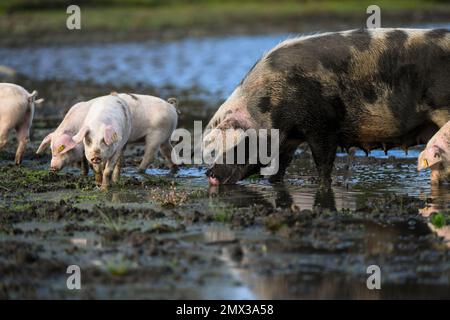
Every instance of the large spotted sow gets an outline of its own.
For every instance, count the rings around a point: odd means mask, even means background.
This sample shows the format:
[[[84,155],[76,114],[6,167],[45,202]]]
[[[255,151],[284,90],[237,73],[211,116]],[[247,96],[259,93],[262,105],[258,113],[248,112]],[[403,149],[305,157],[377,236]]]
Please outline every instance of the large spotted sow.
[[[376,148],[404,147],[426,143],[440,127],[450,120],[450,34],[449,30],[407,29],[366,29],[315,35],[287,40],[271,50],[256,63],[232,94],[221,106],[206,128],[229,129],[267,129],[274,128],[280,130],[280,167],[278,173],[270,177],[272,182],[281,181],[298,145],[306,141],[310,146],[320,179],[320,187],[328,189],[331,184],[331,175],[337,147],[349,148],[355,146],[367,151]],[[234,183],[258,171],[262,164],[224,164],[214,163],[207,172],[211,184]],[[208,134],[204,139],[205,145],[214,141],[218,134]]]

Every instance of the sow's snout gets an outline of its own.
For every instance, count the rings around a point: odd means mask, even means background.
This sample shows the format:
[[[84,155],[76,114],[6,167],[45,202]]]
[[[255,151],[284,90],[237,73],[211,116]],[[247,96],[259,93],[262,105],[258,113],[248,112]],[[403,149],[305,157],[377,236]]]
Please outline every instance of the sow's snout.
[[[208,178],[209,183],[214,186],[222,184],[234,184],[241,180],[246,178],[253,174],[257,173],[260,165],[251,165],[247,164],[243,165],[215,164],[207,170],[205,174]]]

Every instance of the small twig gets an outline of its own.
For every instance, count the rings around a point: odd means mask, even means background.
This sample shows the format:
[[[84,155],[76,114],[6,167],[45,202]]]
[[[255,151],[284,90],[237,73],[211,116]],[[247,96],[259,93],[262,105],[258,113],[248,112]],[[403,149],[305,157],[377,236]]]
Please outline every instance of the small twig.
[[[7,188],[3,186],[0,186],[0,188],[1,188],[6,191],[9,192],[10,192],[10,189]]]

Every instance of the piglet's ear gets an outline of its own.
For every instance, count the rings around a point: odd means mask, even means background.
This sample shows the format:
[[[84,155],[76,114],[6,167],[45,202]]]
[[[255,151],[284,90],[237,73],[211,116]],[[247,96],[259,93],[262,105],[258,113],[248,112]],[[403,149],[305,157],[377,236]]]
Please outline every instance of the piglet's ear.
[[[72,139],[75,144],[78,144],[82,142],[85,137],[88,133],[89,131],[89,127],[85,126],[79,130],[79,131]]]
[[[71,137],[71,139],[67,141],[68,142],[57,147],[57,153],[61,155],[64,154],[69,151],[76,147],[78,145]]]
[[[39,147],[37,151],[36,152],[37,154],[41,154],[48,146],[51,142],[51,141],[53,134],[54,133],[50,133],[44,138]]]
[[[104,140],[106,145],[110,145],[114,142],[119,140],[120,138],[112,125],[106,125],[104,131]]]

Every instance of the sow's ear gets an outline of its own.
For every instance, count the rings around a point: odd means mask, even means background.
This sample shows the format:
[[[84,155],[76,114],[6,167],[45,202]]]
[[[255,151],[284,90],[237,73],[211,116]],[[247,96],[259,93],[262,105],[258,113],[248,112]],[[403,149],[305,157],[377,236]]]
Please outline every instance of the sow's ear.
[[[85,126],[83,126],[75,136],[74,135],[72,139],[76,145],[82,142],[85,137],[88,133],[89,131],[89,127]]]
[[[36,154],[41,154],[48,146],[51,142],[51,141],[53,134],[54,133],[50,133],[44,138],[36,152]]]
[[[55,153],[61,155],[66,153],[71,150],[77,146],[77,144],[70,135],[66,134],[61,137],[61,138],[58,142],[59,145],[57,146],[56,147]]]
[[[439,147],[434,145],[434,146],[427,147],[424,151],[422,151],[419,157],[418,164],[418,169],[419,171],[426,168],[431,167],[441,162],[442,160],[442,155],[444,151],[440,148]]]
[[[109,146],[110,145],[114,142],[120,140],[120,138],[119,136],[112,125],[106,125],[104,129],[104,138],[105,144]]]

